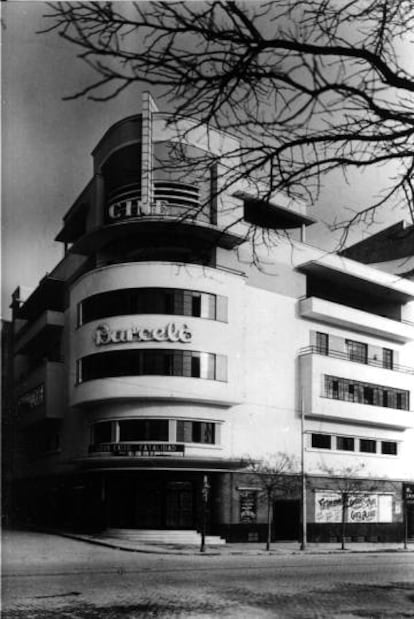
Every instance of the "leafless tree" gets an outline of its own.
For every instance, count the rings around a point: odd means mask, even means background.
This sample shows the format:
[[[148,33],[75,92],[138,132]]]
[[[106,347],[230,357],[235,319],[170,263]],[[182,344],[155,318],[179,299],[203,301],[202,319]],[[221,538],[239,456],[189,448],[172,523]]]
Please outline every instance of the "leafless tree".
[[[340,170],[346,177],[355,170],[363,171],[383,166],[388,181],[382,190],[336,225],[346,235],[352,224],[370,223],[380,207],[405,206],[414,222],[414,112],[414,76],[404,61],[404,51],[409,50],[414,22],[414,5],[411,0],[274,0],[266,2],[218,2],[62,2],[50,5],[45,31],[57,30],[62,37],[79,48],[81,57],[97,74],[97,80],[71,96],[103,101],[112,98],[136,82],[163,88],[165,100],[173,100],[177,116],[185,115],[241,136],[241,146],[227,156],[233,162],[236,155],[244,162],[232,173],[231,183],[244,177],[267,182],[269,199],[276,191],[314,203],[330,173]]]
[[[375,480],[364,479],[361,475],[364,469],[364,464],[358,464],[354,466],[346,466],[340,469],[332,467],[324,467],[323,472],[334,480],[334,492],[338,497],[338,501],[341,512],[341,549],[346,550],[347,524],[350,519],[351,510],[364,510],[367,514],[368,519],[371,508],[372,494],[378,488]]]
[[[282,496],[286,497],[295,489],[299,487],[294,459],[286,454],[282,453],[277,454],[259,459],[247,458],[245,462],[246,470],[251,476],[258,487],[258,498],[264,501],[266,505],[266,512],[267,516],[266,520],[267,526],[266,549],[269,552],[271,543],[272,522],[274,518],[274,502],[276,498]]]

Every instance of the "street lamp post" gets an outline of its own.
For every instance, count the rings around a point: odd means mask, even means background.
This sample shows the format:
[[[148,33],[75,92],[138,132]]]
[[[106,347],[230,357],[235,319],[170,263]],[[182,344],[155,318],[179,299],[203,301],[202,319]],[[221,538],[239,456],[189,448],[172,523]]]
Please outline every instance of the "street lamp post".
[[[208,482],[208,478],[206,474],[203,477],[203,484],[201,492],[202,498],[202,516],[201,537],[201,541],[200,552],[205,552],[206,523],[207,519],[207,506],[210,486]]]
[[[303,392],[301,395],[301,467],[302,489],[302,538],[301,543],[300,550],[305,550],[307,545],[307,514],[306,503],[307,499],[306,494],[306,483],[305,460],[305,434],[304,419],[305,415],[304,410],[304,403]]]

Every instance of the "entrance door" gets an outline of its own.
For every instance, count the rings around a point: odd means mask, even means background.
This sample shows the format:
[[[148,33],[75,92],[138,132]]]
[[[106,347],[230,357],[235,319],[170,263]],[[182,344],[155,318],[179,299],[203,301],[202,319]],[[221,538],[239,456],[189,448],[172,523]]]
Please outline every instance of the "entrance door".
[[[166,505],[166,527],[172,529],[188,529],[194,527],[193,508],[193,486],[192,482],[167,482]]]
[[[134,527],[146,529],[158,529],[162,528],[162,496],[160,484],[150,482],[138,484],[136,491],[135,516],[135,520]]]
[[[276,500],[274,504],[273,521],[274,538],[278,540],[299,540],[300,534],[300,500]]]

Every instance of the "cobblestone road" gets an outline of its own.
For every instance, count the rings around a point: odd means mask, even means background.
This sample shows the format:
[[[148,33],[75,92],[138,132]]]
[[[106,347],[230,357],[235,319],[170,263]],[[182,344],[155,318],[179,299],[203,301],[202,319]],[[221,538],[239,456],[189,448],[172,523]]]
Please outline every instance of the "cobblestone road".
[[[24,533],[6,538],[3,545],[3,619],[47,619],[56,617],[64,619],[132,619],[144,617],[171,618],[213,618],[218,617],[258,619],[271,617],[282,618],[332,618],[345,619],[360,617],[380,619],[414,617],[414,554],[317,555],[272,557],[260,556],[169,556],[128,553],[53,536]]]

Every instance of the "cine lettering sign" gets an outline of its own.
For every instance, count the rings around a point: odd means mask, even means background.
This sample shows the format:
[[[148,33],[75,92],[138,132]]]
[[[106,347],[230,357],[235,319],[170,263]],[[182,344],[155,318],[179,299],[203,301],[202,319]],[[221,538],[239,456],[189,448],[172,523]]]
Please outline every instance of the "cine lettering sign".
[[[162,200],[158,200],[151,202],[145,202],[137,198],[133,198],[128,200],[123,200],[110,205],[107,211],[107,216],[109,220],[116,220],[141,217],[147,215],[159,215],[165,213],[168,206],[167,202]]]
[[[105,453],[113,456],[136,457],[174,456],[179,455],[184,456],[184,445],[170,443],[166,444],[148,443],[142,443],[138,444],[130,443],[101,443],[103,444],[91,445],[89,449],[89,453]]]
[[[113,329],[106,324],[99,325],[95,330],[94,339],[96,346],[121,343],[142,342],[154,341],[159,342],[175,342],[190,343],[192,339],[192,332],[185,323],[180,327],[173,323],[169,323],[162,327],[150,328],[135,326],[129,328],[117,329]]]

